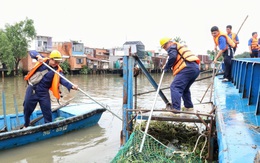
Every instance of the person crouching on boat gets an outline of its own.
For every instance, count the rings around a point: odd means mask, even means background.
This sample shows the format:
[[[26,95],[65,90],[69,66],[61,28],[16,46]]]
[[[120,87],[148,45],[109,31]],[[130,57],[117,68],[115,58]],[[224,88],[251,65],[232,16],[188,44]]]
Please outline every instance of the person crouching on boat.
[[[218,30],[220,29],[216,26],[213,26],[211,29],[211,33],[213,37],[215,45],[215,49],[217,52],[217,46],[218,46],[220,50],[218,52],[214,60],[214,63],[217,63],[217,60],[222,54],[224,58],[225,71],[224,72],[224,79],[221,81],[226,82],[231,81],[231,61],[233,57],[234,51],[233,49],[236,45],[232,39],[226,34]]]
[[[32,70],[28,72],[24,79],[29,83],[27,88],[23,105],[24,107],[24,121],[25,119],[24,128],[28,127],[30,123],[30,117],[36,106],[38,102],[42,111],[45,123],[52,122],[51,100],[50,97],[49,90],[51,90],[54,96],[59,100],[60,98],[59,84],[61,84],[67,88],[70,92],[70,89],[77,90],[79,86],[73,85],[68,82],[62,78],[57,74],[42,63],[43,61],[55,70],[61,75],[63,75],[62,70],[59,64],[62,60],[61,52],[55,50],[50,53],[49,58],[43,58],[39,52],[35,51],[30,51],[30,56],[38,61],[32,69]]]
[[[193,111],[193,104],[191,98],[190,87],[198,76],[200,72],[199,67],[200,59],[193,54],[191,52],[187,47],[176,42],[175,42],[171,40],[173,39],[165,37],[167,38],[162,38],[160,41],[161,48],[162,48],[167,51],[169,58],[168,56],[168,60],[166,63],[163,67],[164,71],[166,71],[172,68],[174,79],[170,86],[172,104],[171,108],[174,112],[175,109],[179,111],[181,110],[181,97],[183,100],[185,109],[182,111]]]

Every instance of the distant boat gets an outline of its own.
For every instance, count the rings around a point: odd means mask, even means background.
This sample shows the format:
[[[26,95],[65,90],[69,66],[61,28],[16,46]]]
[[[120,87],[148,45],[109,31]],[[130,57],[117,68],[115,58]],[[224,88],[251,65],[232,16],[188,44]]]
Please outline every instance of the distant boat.
[[[24,121],[24,117],[23,113],[16,114],[0,115],[0,150],[3,150],[35,142],[62,135],[69,132],[80,129],[93,126],[97,124],[103,112],[107,110],[94,103],[85,103],[83,104],[72,104],[68,105],[68,104],[62,106],[52,111],[53,121],[45,124],[43,118],[41,110],[34,111],[31,117],[31,126],[24,129],[22,129]]]

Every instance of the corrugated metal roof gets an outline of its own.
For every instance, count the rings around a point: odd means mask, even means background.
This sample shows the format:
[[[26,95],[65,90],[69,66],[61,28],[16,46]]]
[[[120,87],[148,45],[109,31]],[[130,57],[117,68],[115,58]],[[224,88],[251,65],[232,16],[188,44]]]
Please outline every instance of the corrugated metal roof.
[[[145,45],[140,41],[127,41],[122,45],[133,45],[131,44],[140,45]]]

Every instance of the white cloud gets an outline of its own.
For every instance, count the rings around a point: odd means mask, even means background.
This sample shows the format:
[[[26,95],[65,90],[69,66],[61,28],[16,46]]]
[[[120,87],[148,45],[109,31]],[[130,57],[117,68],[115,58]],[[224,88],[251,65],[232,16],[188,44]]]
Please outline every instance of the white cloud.
[[[168,0],[153,1],[149,0],[78,0],[71,1],[57,0],[34,1],[33,0],[1,0],[0,21],[0,28],[3,28],[6,23],[12,24],[23,20],[27,17],[34,20],[35,26],[38,34],[50,36],[56,41],[81,40],[85,43],[85,46],[110,48],[116,46],[120,46],[127,40],[136,40],[144,43],[147,50],[156,49],[159,45],[159,39],[162,37],[173,37],[180,36],[187,44],[194,53],[206,54],[206,50],[213,50],[214,45],[210,31],[211,26],[217,25],[224,33],[226,25],[231,24],[233,27],[233,32],[237,32],[242,23],[247,15],[250,15],[239,33],[240,43],[237,50],[237,54],[248,50],[247,43],[253,31],[260,32],[260,23],[258,23],[258,7],[260,4],[260,0],[251,0],[250,3],[242,0],[228,0],[230,1],[220,0],[216,1],[204,0],[197,1],[191,0],[184,0],[180,1]]]

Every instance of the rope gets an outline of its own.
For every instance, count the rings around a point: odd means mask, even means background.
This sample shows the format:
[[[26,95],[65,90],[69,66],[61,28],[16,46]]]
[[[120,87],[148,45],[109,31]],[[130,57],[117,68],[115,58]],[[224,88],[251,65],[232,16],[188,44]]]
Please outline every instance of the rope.
[[[195,153],[196,150],[198,146],[198,143],[201,138],[201,137],[205,137],[205,139],[202,149],[200,153],[200,159],[202,159],[202,155],[208,140],[206,135],[203,133],[201,133],[201,134],[197,139],[192,152],[184,151],[173,151],[172,154],[181,154],[180,156],[183,158],[185,158],[185,156],[190,154]],[[172,149],[162,143],[154,137],[151,135],[142,131],[141,126],[142,128],[142,124],[141,122],[138,126],[137,123],[135,123],[134,130],[134,131],[138,130],[139,131],[145,135],[150,137],[158,143],[166,148],[170,150],[172,150]],[[140,116],[140,120],[143,121],[143,113],[140,109],[136,114]]]
[[[200,160],[202,158],[202,154],[207,143],[207,138],[205,134],[201,134],[198,138],[195,144],[194,148],[192,152],[182,151],[173,151],[172,154],[183,154],[181,155],[184,159],[184,156],[190,154],[195,153],[196,149],[198,145],[198,143],[201,137],[204,136],[205,137],[205,141],[202,149],[200,153]],[[167,148],[169,149],[168,146]]]
[[[153,91],[149,91],[140,93],[137,94],[137,93],[133,95],[135,96],[147,94],[154,92],[156,92],[156,90],[151,90]],[[207,76],[209,77],[205,77],[198,79],[196,79],[195,82],[210,78],[213,76]],[[162,90],[163,90],[171,88],[169,87],[165,87],[163,88],[159,89]],[[216,75],[220,74],[222,73],[218,73]]]

